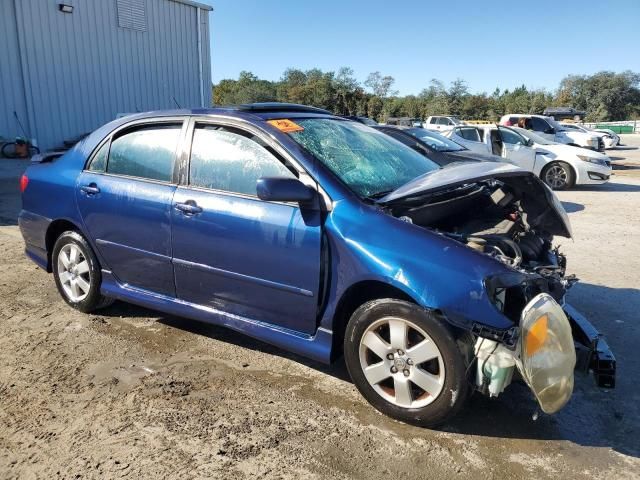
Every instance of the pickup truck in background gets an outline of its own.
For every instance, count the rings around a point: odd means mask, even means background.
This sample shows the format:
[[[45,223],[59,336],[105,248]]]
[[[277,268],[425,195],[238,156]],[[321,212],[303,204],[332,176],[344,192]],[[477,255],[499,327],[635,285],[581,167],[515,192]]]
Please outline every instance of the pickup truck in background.
[[[450,130],[456,126],[466,124],[464,122],[455,116],[428,116],[422,127],[424,128],[441,132],[445,131]]]

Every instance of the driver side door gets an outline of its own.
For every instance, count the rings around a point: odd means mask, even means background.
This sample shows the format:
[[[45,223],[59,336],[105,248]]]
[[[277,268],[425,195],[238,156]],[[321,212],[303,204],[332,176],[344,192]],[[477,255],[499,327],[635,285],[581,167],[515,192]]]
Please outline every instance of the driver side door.
[[[529,171],[533,171],[536,153],[534,148],[529,147],[527,140],[518,133],[504,127],[500,127],[498,130],[502,144],[502,157],[510,163]]]
[[[288,177],[299,178],[304,175],[269,146],[268,141],[243,128],[204,121],[192,122],[187,136],[192,139],[187,170],[173,197],[172,220],[172,240],[176,295],[181,300],[308,334],[315,332],[321,271],[321,211],[301,208],[297,203],[263,201],[256,196],[256,181],[262,177]]]

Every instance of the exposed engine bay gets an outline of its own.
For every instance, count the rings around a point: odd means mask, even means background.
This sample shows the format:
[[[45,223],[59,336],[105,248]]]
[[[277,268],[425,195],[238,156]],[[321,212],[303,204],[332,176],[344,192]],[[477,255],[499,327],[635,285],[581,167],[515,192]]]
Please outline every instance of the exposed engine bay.
[[[469,379],[476,390],[490,396],[499,396],[517,375],[525,381],[535,396],[542,411],[553,414],[565,405],[573,392],[573,368],[593,371],[598,385],[612,388],[615,384],[615,358],[604,340],[588,321],[565,302],[565,293],[577,279],[566,275],[566,259],[552,243],[555,236],[571,238],[571,227],[566,212],[555,195],[534,175],[502,168],[502,172],[461,179],[449,176],[446,168],[440,171],[442,179],[425,176],[381,199],[380,203],[386,212],[402,220],[422,227],[461,243],[510,267],[509,271],[485,277],[483,283],[489,299],[498,310],[514,324],[509,329],[495,329],[475,321],[461,338],[460,344],[467,358],[467,372],[475,367],[474,379]]]
[[[561,304],[567,288],[576,280],[572,277],[565,277],[566,259],[552,243],[554,233],[570,236],[569,232],[562,231],[556,224],[557,214],[543,191],[537,191],[539,187],[523,177],[511,177],[504,180],[490,179],[462,185],[452,188],[406,198],[390,207],[392,214],[406,221],[428,228],[498,260],[523,273],[537,274],[540,281],[533,285],[534,290],[527,295],[514,291],[506,298],[508,286],[494,285],[495,296],[494,301],[506,315],[517,323],[524,304],[537,293],[547,292]]]

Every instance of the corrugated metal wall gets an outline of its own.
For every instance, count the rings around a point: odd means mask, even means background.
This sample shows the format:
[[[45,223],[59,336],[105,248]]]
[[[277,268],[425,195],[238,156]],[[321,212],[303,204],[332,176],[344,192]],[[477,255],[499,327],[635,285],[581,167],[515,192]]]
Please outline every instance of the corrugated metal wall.
[[[14,4],[13,0],[1,0],[0,15],[0,136],[9,139],[23,135],[16,120],[15,114],[27,129],[26,121],[27,117],[24,86],[20,64],[20,56],[16,24]]]
[[[2,13],[0,20],[0,44],[8,46],[9,62],[3,56],[0,77],[0,135],[10,137],[19,134],[13,112],[17,112],[28,134],[36,139],[43,150],[60,145],[62,141],[90,131],[114,118],[118,113],[175,108],[174,98],[183,107],[201,107],[197,34],[197,8],[170,0],[143,0],[146,30],[142,31],[118,26],[117,0],[2,0]],[[204,106],[210,105],[211,86],[208,11],[201,10],[202,65]],[[58,8],[59,3],[74,5],[73,13],[61,13]]]

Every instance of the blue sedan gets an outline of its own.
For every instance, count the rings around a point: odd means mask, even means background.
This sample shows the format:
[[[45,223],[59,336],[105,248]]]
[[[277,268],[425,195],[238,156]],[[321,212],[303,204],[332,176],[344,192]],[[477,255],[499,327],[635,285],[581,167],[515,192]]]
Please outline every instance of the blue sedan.
[[[575,363],[594,369],[599,383],[613,386],[615,360],[591,325],[563,300],[571,280],[565,277],[565,258],[552,244],[554,235],[570,237],[569,219],[552,192],[533,175],[508,164],[481,162],[461,163],[444,168],[380,131],[315,108],[288,104],[254,104],[228,108],[144,113],[120,118],[96,130],[64,155],[41,155],[27,170],[21,180],[23,208],[18,219],[29,257],[53,276],[62,298],[72,307],[86,313],[108,306],[116,299],[173,314],[225,326],[324,363],[343,356],[355,386],[375,408],[399,420],[421,426],[437,426],[458,412],[473,389],[494,397],[508,386],[514,374],[523,377],[546,413],[558,411],[571,397]],[[574,343],[583,345],[576,358]]]

